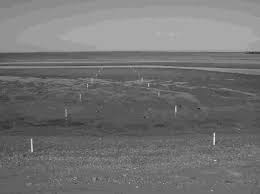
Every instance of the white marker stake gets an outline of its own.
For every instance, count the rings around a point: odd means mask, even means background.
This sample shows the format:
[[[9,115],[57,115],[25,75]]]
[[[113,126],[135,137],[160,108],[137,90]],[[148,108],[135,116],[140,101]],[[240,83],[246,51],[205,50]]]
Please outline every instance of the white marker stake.
[[[160,91],[158,91],[158,97],[160,97]]]
[[[65,113],[64,117],[65,115],[65,120],[67,120],[68,114],[67,108],[65,108]]]
[[[87,82],[87,90],[89,88],[89,84]]]
[[[150,83],[147,84],[148,88],[150,87]]]
[[[216,142],[215,141],[216,136],[215,135],[215,131],[213,134],[213,145],[214,147]]]
[[[174,112],[176,118],[177,110],[177,105],[175,105]]]
[[[31,149],[31,153],[33,153],[33,138],[30,139]]]
[[[80,92],[79,97],[80,102],[82,102],[82,94]]]

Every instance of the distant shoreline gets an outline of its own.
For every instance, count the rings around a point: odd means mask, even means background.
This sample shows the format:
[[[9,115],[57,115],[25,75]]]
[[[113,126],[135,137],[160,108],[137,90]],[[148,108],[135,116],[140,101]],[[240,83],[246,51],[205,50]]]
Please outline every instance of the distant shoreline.
[[[124,68],[141,68],[146,69],[144,68],[151,69],[175,69],[192,70],[209,71],[216,72],[229,73],[233,73],[249,75],[260,75],[260,68],[258,69],[235,68],[226,68],[206,67],[193,67],[175,66],[155,65],[104,65],[106,66],[100,65],[92,65],[84,66],[80,65],[74,66],[28,66],[19,65],[21,66],[17,66],[11,65],[13,66],[0,66],[0,69],[12,70],[27,69],[77,69],[81,68],[84,69],[91,68],[89,69],[108,68],[119,68],[117,69]]]
[[[260,51],[247,51],[249,52],[244,52],[247,54],[260,54]]]
[[[56,54],[63,53],[260,53],[260,51],[202,51],[194,51],[190,50],[182,51],[161,50],[121,50],[123,51],[117,50],[98,50],[96,51],[92,50],[94,51],[32,51],[18,52],[20,51],[12,52],[9,51],[5,52],[0,52],[0,56],[2,54],[51,54],[58,53]]]
[[[47,52],[43,53],[39,52],[31,53],[18,53],[0,54],[0,69],[37,68],[99,68],[99,66],[114,68],[122,66],[126,66],[126,68],[132,66],[140,68],[187,68],[191,69],[200,68],[211,68],[208,70],[213,70],[212,68],[238,69],[245,72],[252,71],[260,69],[260,55],[254,54],[246,54],[249,53],[255,53],[258,51],[238,52],[193,52],[149,51],[108,51],[98,52],[93,51],[89,52]],[[94,66],[96,67],[89,67]]]
[[[11,69],[16,68],[41,68],[39,67],[46,68],[59,68],[63,67],[72,66],[69,68],[86,68],[91,66],[96,67],[107,67],[109,66],[118,67],[122,66],[131,67],[131,66],[136,67],[146,66],[150,68],[154,67],[155,68],[159,66],[166,68],[169,67],[186,67],[191,68],[189,67],[204,68],[226,68],[249,69],[260,69],[260,61],[235,61],[237,60],[229,61],[214,61],[212,62],[204,60],[199,59],[189,60],[120,60],[122,59],[114,60],[64,60],[56,60],[34,61],[20,61],[0,62],[0,68],[6,68],[10,67]]]

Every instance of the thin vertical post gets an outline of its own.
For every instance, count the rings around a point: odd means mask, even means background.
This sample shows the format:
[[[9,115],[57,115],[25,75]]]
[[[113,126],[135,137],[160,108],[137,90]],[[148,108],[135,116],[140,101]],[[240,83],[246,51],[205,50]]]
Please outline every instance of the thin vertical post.
[[[174,110],[174,115],[176,118],[177,112],[177,105],[175,105]]]
[[[83,94],[79,93],[79,99],[81,103],[82,101],[82,95]]]
[[[30,141],[30,147],[31,149],[30,148],[32,154],[33,152],[33,138],[31,138]]]
[[[216,135],[214,131],[213,136],[213,146],[215,146],[216,140]]]
[[[65,114],[64,112],[65,120],[67,120],[68,116],[68,111],[66,107],[65,110]]]

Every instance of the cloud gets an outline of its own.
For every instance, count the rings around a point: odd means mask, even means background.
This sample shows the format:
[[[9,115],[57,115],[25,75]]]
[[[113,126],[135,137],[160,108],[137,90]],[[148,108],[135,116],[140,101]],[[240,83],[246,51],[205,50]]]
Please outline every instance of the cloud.
[[[255,41],[257,33],[260,33],[259,25],[259,18],[254,16],[248,11],[237,11],[238,5],[234,5],[231,10],[231,2],[236,2],[233,0],[228,0],[228,3],[212,3],[206,3],[206,0],[199,0],[199,6],[195,6],[194,1],[166,0],[159,1],[137,0],[130,1],[120,0],[113,0],[105,1],[101,0],[91,1],[76,0],[77,4],[75,5],[68,0],[48,0],[44,1],[36,0],[20,9],[6,9],[4,13],[9,13],[17,18],[2,19],[3,12],[0,7],[0,43],[1,41],[0,50],[14,50],[23,48],[28,50],[38,48],[38,49],[47,50],[56,49],[65,50],[117,49],[115,50],[132,49],[137,50],[141,49],[186,50],[204,50],[211,49],[234,50],[247,48],[249,43]],[[0,1],[0,6],[4,4],[2,2],[7,0]],[[21,2],[27,2],[27,0],[21,0]]]
[[[248,43],[256,39],[250,28],[243,26],[235,25],[231,23],[224,22],[220,22],[213,20],[205,19],[174,17],[176,18],[146,18],[114,20],[100,22],[86,26],[75,27],[70,31],[63,34],[63,39],[76,43],[95,45],[97,49],[104,50],[242,50],[248,48]],[[174,44],[170,41],[174,38]],[[176,38],[176,34],[178,34],[178,38]]]

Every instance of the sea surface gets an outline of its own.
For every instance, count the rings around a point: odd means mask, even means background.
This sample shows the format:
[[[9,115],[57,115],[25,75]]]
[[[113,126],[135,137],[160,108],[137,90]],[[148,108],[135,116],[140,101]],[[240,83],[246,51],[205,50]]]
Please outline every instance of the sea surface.
[[[121,67],[128,67],[133,66],[141,68],[143,67],[148,68],[172,68],[193,69],[211,71],[227,72],[257,75],[260,75],[260,53],[253,54],[244,52],[163,52],[151,51],[147,52],[141,51],[130,52],[126,51],[113,51],[109,52],[46,52],[24,53],[0,53],[0,69],[10,69],[33,68],[91,68],[99,66],[104,66],[108,68]]]
[[[132,52],[115,51],[111,52],[50,52],[20,53],[0,53],[0,62],[18,62],[51,61],[84,61],[88,62],[99,61],[123,62],[128,61],[161,61],[190,62],[197,62],[216,63],[249,64],[259,64],[260,60],[260,54],[251,54],[240,52],[154,52]]]

